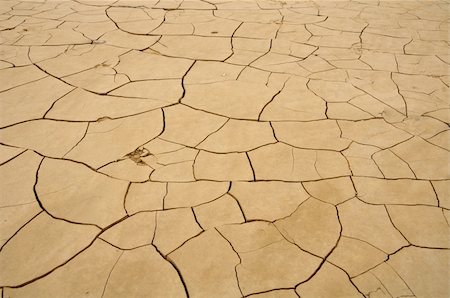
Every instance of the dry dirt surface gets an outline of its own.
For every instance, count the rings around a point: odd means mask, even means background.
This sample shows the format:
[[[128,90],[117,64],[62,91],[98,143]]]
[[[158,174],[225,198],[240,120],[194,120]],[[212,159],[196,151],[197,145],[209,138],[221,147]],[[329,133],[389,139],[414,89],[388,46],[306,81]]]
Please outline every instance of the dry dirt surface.
[[[449,298],[450,198],[449,1],[290,1],[164,0],[144,1],[122,0],[27,1],[1,0],[0,11],[0,297],[74,297],[202,297],[303,298],[398,297]]]

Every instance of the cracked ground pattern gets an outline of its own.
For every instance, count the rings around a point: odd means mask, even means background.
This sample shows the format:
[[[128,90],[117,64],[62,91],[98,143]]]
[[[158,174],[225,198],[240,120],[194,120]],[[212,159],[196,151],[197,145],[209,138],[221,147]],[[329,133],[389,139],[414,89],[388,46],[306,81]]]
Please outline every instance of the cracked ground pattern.
[[[449,2],[420,1],[175,1],[31,1],[1,0],[0,5],[0,221],[0,297],[282,297],[416,297],[449,298],[449,229],[450,215],[449,168]]]

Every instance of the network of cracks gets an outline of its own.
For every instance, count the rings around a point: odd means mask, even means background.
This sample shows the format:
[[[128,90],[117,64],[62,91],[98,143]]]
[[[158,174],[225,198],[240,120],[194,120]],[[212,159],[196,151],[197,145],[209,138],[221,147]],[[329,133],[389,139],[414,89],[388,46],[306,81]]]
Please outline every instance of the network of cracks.
[[[1,297],[308,297],[412,297],[449,298],[450,199],[448,166],[450,146],[449,3],[425,1],[264,1],[185,0],[135,1],[119,0],[32,1],[1,0],[0,4],[0,287]]]

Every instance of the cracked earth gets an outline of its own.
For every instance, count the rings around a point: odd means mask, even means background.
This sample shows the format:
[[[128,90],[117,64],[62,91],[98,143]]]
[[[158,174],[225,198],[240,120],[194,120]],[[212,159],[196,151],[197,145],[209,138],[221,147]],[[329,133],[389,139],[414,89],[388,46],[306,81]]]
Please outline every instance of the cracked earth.
[[[449,297],[450,202],[448,161],[450,148],[449,63],[449,2],[420,1],[181,1],[177,0],[145,1],[28,1],[2,0],[0,4],[0,246],[0,297],[313,297]]]

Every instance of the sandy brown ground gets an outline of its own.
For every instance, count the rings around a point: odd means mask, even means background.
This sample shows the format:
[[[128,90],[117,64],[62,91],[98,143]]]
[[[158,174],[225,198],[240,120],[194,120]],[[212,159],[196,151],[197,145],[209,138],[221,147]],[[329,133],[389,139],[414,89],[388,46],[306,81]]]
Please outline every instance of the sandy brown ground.
[[[187,1],[14,1],[0,1],[0,287],[1,297],[283,297],[373,297],[450,298],[449,251],[450,196],[449,191],[449,2],[413,1]]]

